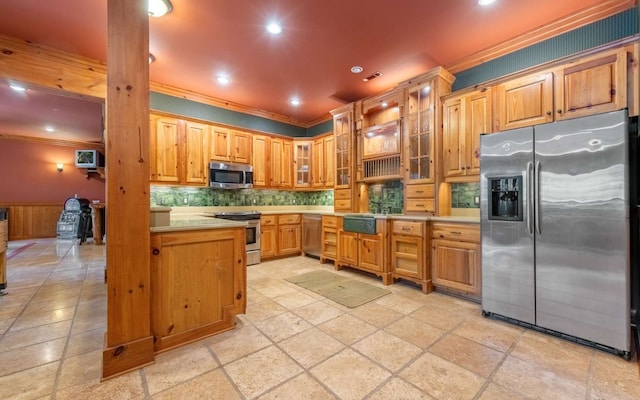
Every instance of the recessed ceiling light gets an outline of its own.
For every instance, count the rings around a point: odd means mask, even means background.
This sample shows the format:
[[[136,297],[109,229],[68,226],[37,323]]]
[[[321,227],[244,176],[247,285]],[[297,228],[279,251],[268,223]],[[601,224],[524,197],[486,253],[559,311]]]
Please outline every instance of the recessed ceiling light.
[[[230,83],[230,79],[227,76],[219,75],[216,79],[217,82],[222,85],[226,85]]]
[[[290,103],[292,106],[296,106],[300,105],[301,101],[300,100],[296,98],[292,98],[290,101]]]
[[[495,0],[478,0],[478,4],[481,6],[486,6],[491,4],[495,2]]]
[[[385,108],[388,106],[388,103],[386,102],[382,102],[381,105],[384,109]]]
[[[26,88],[22,86],[14,84],[11,84],[9,85],[12,90],[19,92],[25,92],[26,90]]]
[[[282,32],[282,28],[279,24],[275,22],[270,22],[266,27],[267,31],[272,34],[277,35],[275,34],[279,34]]]
[[[361,73],[363,71],[363,67],[359,66],[355,66],[351,67],[351,72],[355,74]]]
[[[56,130],[51,126],[46,126],[45,129],[45,131],[49,132],[53,132]]]
[[[172,3],[168,0],[148,0],[148,12],[150,16],[156,17],[160,17],[172,11]]]

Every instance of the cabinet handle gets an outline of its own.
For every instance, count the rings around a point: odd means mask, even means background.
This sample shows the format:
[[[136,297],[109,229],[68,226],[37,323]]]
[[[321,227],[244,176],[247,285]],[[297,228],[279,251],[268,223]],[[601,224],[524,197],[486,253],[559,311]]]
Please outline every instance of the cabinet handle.
[[[453,235],[460,235],[463,233],[456,231],[450,231],[449,233]]]
[[[417,191],[415,193],[417,194],[421,194],[425,192],[422,190]]]
[[[402,227],[402,231],[408,232],[411,231],[411,228],[407,227]]]
[[[560,109],[558,109],[557,112],[558,114],[562,114],[563,111]]]
[[[158,255],[160,254],[160,250],[158,248],[154,248],[152,251],[153,256],[154,255]]]
[[[547,111],[546,114],[548,116],[552,115],[552,112],[551,111]]]
[[[236,299],[239,300],[242,298],[242,293],[240,292],[238,292],[236,296]]]

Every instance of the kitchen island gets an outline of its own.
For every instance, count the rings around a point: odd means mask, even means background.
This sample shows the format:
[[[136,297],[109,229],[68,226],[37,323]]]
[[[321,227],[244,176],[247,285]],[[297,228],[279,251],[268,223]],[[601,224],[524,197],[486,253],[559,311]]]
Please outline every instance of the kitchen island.
[[[246,276],[245,223],[195,216],[172,219],[169,225],[151,227],[151,322],[154,339],[154,352],[158,353],[231,329],[235,326],[235,315],[245,313],[246,309]]]

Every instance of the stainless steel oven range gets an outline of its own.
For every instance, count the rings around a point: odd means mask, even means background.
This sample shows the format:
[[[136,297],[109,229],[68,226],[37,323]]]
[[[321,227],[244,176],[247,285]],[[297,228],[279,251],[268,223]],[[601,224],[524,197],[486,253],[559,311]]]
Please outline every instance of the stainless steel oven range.
[[[257,211],[249,211],[247,212],[218,212],[214,214],[215,217],[229,220],[240,221],[247,221],[246,234],[246,265],[252,265],[260,263],[260,219],[261,213]]]

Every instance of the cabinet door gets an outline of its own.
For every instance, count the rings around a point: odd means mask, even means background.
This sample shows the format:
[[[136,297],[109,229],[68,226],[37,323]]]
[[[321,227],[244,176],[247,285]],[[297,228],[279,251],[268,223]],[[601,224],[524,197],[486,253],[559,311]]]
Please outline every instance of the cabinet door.
[[[216,126],[212,126],[211,130],[210,151],[210,155],[211,159],[215,160],[224,161],[229,161],[230,158],[229,155],[230,144],[231,138],[229,130]]]
[[[376,271],[384,271],[383,248],[382,241],[382,237],[378,235],[374,235],[360,234],[359,241],[359,266]]]
[[[404,130],[406,139],[404,145],[405,162],[407,166],[405,180],[408,184],[434,182],[433,168],[434,158],[434,147],[433,149],[435,124],[434,115],[434,81],[429,81],[408,89],[405,104],[406,113]]]
[[[556,71],[556,81],[555,92],[556,110],[555,119],[559,120],[572,118],[617,110],[626,107],[626,96],[627,60],[625,48],[569,64]]]
[[[283,150],[282,155],[281,166],[281,187],[286,188],[293,188],[293,142],[290,140],[284,140],[282,148]]]
[[[352,172],[353,170],[352,165],[355,154],[352,154],[353,149],[352,132],[353,130],[352,111],[346,111],[335,116],[334,117],[335,158],[335,188],[351,188]]]
[[[498,112],[497,129],[501,131],[506,130],[550,122],[553,120],[553,74],[549,73],[536,74],[523,77],[506,82],[497,86],[497,108]]]
[[[436,239],[432,241],[432,273],[434,286],[441,286],[474,294],[480,294],[480,269],[479,245],[474,243],[460,242]]]
[[[303,141],[305,142],[298,141],[294,141],[294,160],[293,164],[294,184],[295,188],[307,188],[311,187],[311,155],[312,149],[311,142]],[[315,149],[313,149],[314,153]]]
[[[358,234],[353,232],[346,232],[342,230],[338,230],[338,260],[340,263],[354,266],[358,266]]]
[[[185,147],[185,157],[186,161],[185,182],[188,183],[207,184],[208,174],[208,153],[205,145],[208,138],[208,131],[209,127],[207,125],[190,122],[186,122]]]
[[[324,177],[324,187],[329,188],[333,188],[334,186],[336,172],[335,171],[335,158],[336,154],[335,145],[335,140],[333,136],[329,136],[324,139],[324,167],[323,171]]]
[[[156,173],[155,180],[159,182],[166,182],[179,183],[181,180],[181,159],[180,136],[183,124],[180,120],[171,118],[160,118],[157,120],[154,141],[155,147],[155,171]]]
[[[443,104],[443,134],[442,143],[443,149],[442,170],[445,177],[459,176],[464,175],[466,166],[464,142],[465,132],[464,107],[464,97],[458,97],[445,100]]]
[[[271,152],[270,175],[270,187],[281,187],[283,184],[282,170],[283,154],[283,140],[281,139],[271,138]]]
[[[249,164],[251,161],[252,138],[250,134],[246,132],[232,131],[231,141],[229,151],[231,160],[235,162]]]
[[[424,267],[424,239],[417,237],[394,235],[392,237],[392,271],[397,274],[417,279],[423,279],[425,274]]]
[[[466,162],[465,169],[467,175],[479,175],[480,171],[480,135],[492,132],[491,122],[492,120],[492,103],[491,88],[483,91],[470,94],[467,100],[465,114],[465,131],[466,129],[465,142]]]
[[[282,225],[278,227],[278,255],[293,254],[301,252],[301,225],[297,224],[295,225]]]
[[[313,141],[312,156],[312,163],[311,161],[312,170],[311,179],[312,183],[312,187],[316,188],[320,188],[324,187],[324,182],[325,176],[324,172],[325,164],[324,160],[325,154],[324,139],[317,139]]]
[[[322,257],[331,259],[335,260],[337,256],[337,228],[322,227]]]
[[[261,241],[260,245],[261,249],[261,257],[266,258],[273,257],[277,255],[277,232],[275,224],[270,226],[261,226],[261,235],[260,239]]]
[[[253,170],[254,187],[265,187],[269,185],[270,159],[270,139],[268,136],[254,135],[253,140],[252,162]]]

